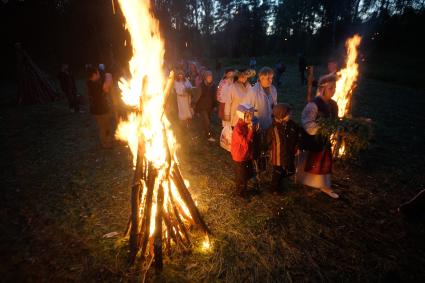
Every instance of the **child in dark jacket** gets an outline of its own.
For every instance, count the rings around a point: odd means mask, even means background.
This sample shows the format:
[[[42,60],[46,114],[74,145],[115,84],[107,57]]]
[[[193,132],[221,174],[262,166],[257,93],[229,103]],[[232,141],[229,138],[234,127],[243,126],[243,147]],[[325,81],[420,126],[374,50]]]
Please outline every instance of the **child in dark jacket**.
[[[301,136],[301,131],[299,126],[295,122],[290,119],[290,113],[291,109],[288,104],[281,103],[274,106],[273,111],[273,123],[267,131],[267,139],[271,153],[271,159],[273,167],[272,180],[271,189],[278,192],[282,192],[283,190],[282,185],[284,178],[295,173],[295,155],[298,148]]]
[[[254,135],[258,127],[258,124],[254,124],[253,121],[255,109],[249,104],[242,104],[238,106],[237,111],[238,121],[233,130],[231,144],[231,153],[235,166],[235,177],[236,189],[241,197],[247,197],[247,186],[248,180],[254,175],[252,162],[253,158],[253,145]]]

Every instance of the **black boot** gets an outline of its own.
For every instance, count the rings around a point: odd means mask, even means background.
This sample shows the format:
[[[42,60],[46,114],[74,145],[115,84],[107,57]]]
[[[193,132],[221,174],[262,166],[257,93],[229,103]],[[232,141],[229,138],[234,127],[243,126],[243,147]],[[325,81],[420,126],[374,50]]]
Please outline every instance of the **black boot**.
[[[286,176],[285,171],[282,167],[274,166],[273,169],[272,175],[272,179],[270,189],[273,193],[282,193],[284,192],[283,183],[283,178]]]

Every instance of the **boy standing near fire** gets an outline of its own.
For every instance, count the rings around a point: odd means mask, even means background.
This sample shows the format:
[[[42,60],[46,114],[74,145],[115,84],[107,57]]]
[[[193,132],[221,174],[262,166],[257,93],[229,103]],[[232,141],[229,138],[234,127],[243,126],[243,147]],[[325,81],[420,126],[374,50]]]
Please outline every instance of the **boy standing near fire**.
[[[299,126],[290,118],[291,108],[289,104],[283,103],[276,104],[273,109],[273,122],[267,131],[267,143],[270,149],[271,157],[271,162],[273,166],[272,177],[272,182],[270,188],[273,192],[283,193],[283,180],[287,177],[293,175],[295,172],[295,157],[301,138],[301,131]]]

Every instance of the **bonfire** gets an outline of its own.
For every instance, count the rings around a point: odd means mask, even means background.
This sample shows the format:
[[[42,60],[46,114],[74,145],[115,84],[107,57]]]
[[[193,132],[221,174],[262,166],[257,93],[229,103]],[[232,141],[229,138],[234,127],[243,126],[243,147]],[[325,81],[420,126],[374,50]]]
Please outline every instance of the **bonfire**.
[[[337,102],[339,110],[337,115],[341,118],[346,116],[350,114],[351,108],[351,102],[352,94],[355,88],[359,73],[359,66],[357,63],[358,52],[358,48],[361,42],[361,37],[357,34],[347,40],[345,45],[347,54],[345,68],[341,69],[337,74],[338,79],[336,83],[336,87],[335,92],[333,99]]]
[[[335,92],[333,99],[338,103],[338,115],[339,119],[335,121],[320,121],[322,134],[329,137],[331,144],[334,157],[339,158],[353,157],[361,150],[366,149],[372,136],[372,131],[370,123],[370,119],[360,118],[355,118],[351,117],[351,109],[352,95],[357,85],[356,85],[359,74],[359,66],[357,62],[358,54],[358,49],[361,42],[361,37],[357,34],[346,40],[345,46],[346,48],[346,60],[344,68],[337,72],[337,79]]]
[[[131,214],[125,234],[130,236],[130,260],[132,264],[139,258],[146,271],[154,261],[156,270],[161,271],[163,264],[163,253],[164,247],[170,255],[172,249],[176,249],[182,252],[187,252],[191,247],[191,241],[189,233],[192,226],[198,227],[206,236],[204,247],[209,245],[208,235],[210,232],[195,204],[188,189],[188,182],[182,176],[176,154],[177,143],[169,122],[164,114],[164,109],[174,78],[172,71],[166,80],[163,71],[164,44],[160,36],[158,22],[152,15],[150,9],[150,1],[138,0],[120,0],[119,3],[126,21],[126,27],[130,33],[133,55],[129,63],[131,79],[121,79],[119,83],[123,101],[133,109],[126,120],[120,121],[116,133],[116,137],[127,142],[133,155],[134,177],[131,192]]]

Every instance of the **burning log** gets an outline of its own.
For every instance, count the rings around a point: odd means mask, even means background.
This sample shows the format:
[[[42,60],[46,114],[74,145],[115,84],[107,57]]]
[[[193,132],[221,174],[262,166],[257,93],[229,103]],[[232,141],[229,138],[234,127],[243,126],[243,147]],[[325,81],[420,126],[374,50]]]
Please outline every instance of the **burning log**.
[[[145,253],[147,249],[148,242],[150,235],[150,227],[152,210],[153,192],[154,194],[155,183],[157,175],[157,171],[151,166],[149,166],[149,170],[147,184],[147,188],[145,204],[143,211],[143,214],[141,230],[141,235],[140,239],[141,243],[140,247],[142,259],[143,260]]]
[[[187,188],[181,175],[179,167],[175,164],[172,171],[172,178],[177,188],[180,195],[184,201],[190,211],[191,214],[194,219],[195,223],[200,226],[201,229],[205,232],[209,234],[211,233],[209,229],[205,223],[196,206],[192,198],[190,193]]]
[[[137,254],[137,250],[139,239],[139,217],[140,197],[139,199],[140,186],[135,184],[132,188],[131,201],[131,221],[130,244],[130,262],[133,263],[135,259]]]
[[[157,205],[158,207],[155,221],[156,227],[155,225],[154,240],[154,250],[155,264],[155,268],[157,272],[162,270],[163,266],[162,245],[162,235],[163,237],[162,228],[163,207],[164,191],[162,185],[160,185],[158,190],[157,201]]]
[[[163,80],[162,66],[163,58],[163,43],[159,35],[159,28],[157,22],[150,13],[150,1],[136,0],[119,0],[120,7],[126,19],[131,38],[133,49],[133,57],[129,63],[131,74],[131,80],[121,79],[119,85],[122,92],[122,100],[133,109],[126,120],[119,123],[116,134],[117,138],[127,141],[133,156],[134,174],[131,198],[131,215],[124,234],[130,233],[130,262],[134,263],[138,257],[143,267],[142,278],[145,278],[146,273],[153,262],[157,273],[163,269],[164,246],[170,256],[173,242],[178,250],[185,252],[190,251],[191,243],[188,229],[193,225],[208,235],[209,230],[194,202],[178,166],[176,154],[176,142],[168,120],[164,114],[169,94],[173,84],[174,76],[172,71],[167,80]]]

